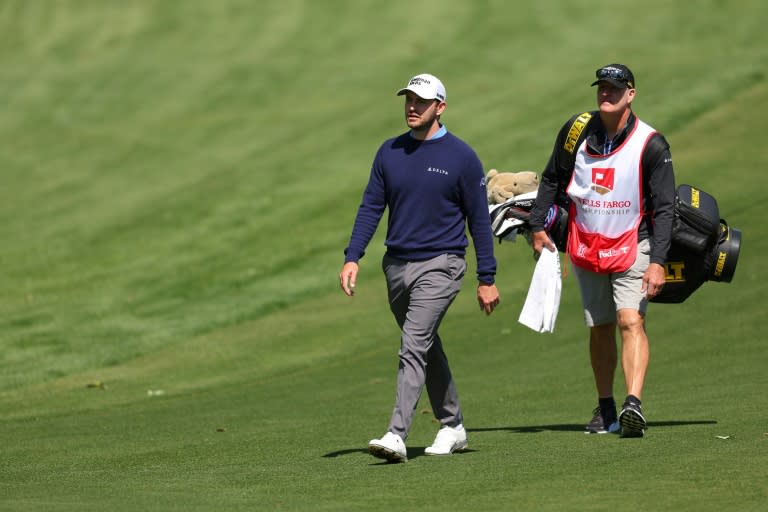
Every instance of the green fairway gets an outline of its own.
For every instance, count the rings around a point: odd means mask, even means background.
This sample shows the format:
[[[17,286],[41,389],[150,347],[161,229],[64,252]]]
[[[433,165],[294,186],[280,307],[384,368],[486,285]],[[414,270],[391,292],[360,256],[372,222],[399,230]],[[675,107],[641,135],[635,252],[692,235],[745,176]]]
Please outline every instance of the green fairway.
[[[538,511],[589,510],[758,511],[768,502],[768,338],[762,331],[766,315],[768,232],[764,203],[768,180],[764,120],[768,113],[768,4],[761,0],[623,1],[603,5],[573,1],[503,1],[241,0],[2,0],[0,4],[0,106],[0,511],[268,510],[315,511],[405,510]],[[441,459],[422,456],[438,429],[424,397],[408,440],[408,464],[386,465],[367,455],[367,442],[384,434],[394,401],[399,333],[389,311],[381,268],[385,221],[367,250],[353,299],[339,291],[338,272],[375,151],[384,139],[406,131],[397,89],[418,72],[435,73],[448,91],[447,128],[474,146],[487,169],[542,171],[559,128],[571,114],[594,108],[593,70],[616,61],[630,64],[637,78],[636,113],[668,137],[678,183],[689,183],[713,194],[727,223],[743,232],[741,253],[733,283],[707,283],[684,304],[650,306],[651,363],[643,403],[651,427],[643,440],[581,434],[596,400],[576,280],[567,276],[555,334],[536,334],[517,322],[535,263],[525,242],[496,244],[500,308],[488,318],[476,308],[473,252],[468,253],[469,277],[440,329],[464,408],[470,451]],[[618,371],[615,392],[623,398],[623,378]]]

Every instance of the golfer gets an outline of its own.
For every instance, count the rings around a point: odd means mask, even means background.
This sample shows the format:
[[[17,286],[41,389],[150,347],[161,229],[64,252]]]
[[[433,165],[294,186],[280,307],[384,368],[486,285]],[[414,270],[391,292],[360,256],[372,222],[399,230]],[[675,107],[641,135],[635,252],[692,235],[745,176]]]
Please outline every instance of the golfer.
[[[476,253],[478,282],[477,297],[480,309],[489,315],[499,303],[499,294],[494,283],[496,269],[482,164],[471,147],[447,130],[440,120],[447,106],[445,86],[436,76],[420,73],[396,93],[404,96],[404,111],[408,132],[384,142],[376,154],[345,254],[345,262],[339,276],[341,287],[346,295],[353,296],[358,272],[358,263],[376,230],[385,208],[389,210],[385,253],[382,264],[387,282],[389,305],[401,332],[395,406],[386,432],[381,438],[370,440],[369,451],[373,456],[395,462],[404,462],[408,459],[405,443],[422,389],[426,386],[433,412],[442,425],[433,444],[425,450],[425,455],[447,455],[467,447],[467,437],[457,391],[438,330],[446,312],[460,290],[466,269],[465,253],[468,242],[465,232],[467,221]]]

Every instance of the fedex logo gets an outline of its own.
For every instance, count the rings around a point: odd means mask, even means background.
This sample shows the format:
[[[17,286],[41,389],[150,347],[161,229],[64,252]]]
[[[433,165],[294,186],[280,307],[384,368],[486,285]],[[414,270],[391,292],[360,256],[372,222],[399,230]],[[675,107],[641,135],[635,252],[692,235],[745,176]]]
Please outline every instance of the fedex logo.
[[[614,186],[615,168],[606,168],[592,167],[592,189],[602,195],[604,195],[613,190]]]
[[[622,247],[614,249],[599,250],[599,258],[609,258],[624,255],[629,253],[629,247]]]

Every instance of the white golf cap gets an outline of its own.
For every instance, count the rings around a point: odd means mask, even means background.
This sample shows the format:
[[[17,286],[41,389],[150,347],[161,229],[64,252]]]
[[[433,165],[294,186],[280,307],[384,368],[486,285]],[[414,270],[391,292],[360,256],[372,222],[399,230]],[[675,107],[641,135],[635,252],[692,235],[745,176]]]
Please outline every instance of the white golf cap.
[[[442,102],[446,102],[446,90],[442,82],[436,77],[430,74],[419,74],[410,79],[407,86],[397,91],[397,95],[402,95],[409,91],[414,93],[424,99],[436,99]]]

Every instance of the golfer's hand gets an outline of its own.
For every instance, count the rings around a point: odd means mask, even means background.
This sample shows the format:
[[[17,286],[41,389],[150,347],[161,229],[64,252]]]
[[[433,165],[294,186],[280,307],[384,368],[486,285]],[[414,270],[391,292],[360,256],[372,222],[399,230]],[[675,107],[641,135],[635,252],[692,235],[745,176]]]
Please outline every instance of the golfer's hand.
[[[643,276],[642,281],[641,293],[645,293],[647,298],[650,299],[654,297],[660,293],[665,283],[665,271],[662,265],[655,263],[651,263]]]
[[[557,250],[556,247],[549,237],[545,231],[532,232],[532,247],[534,251],[534,258],[537,259],[545,247],[549,250],[553,252]]]
[[[499,303],[500,300],[498,291],[495,285],[480,283],[477,289],[477,296],[480,309],[486,313],[486,315],[490,315]]]
[[[359,267],[357,263],[353,262],[346,262],[344,265],[339,275],[340,283],[341,288],[347,296],[354,296],[354,288],[356,284],[356,280]]]

